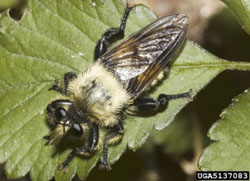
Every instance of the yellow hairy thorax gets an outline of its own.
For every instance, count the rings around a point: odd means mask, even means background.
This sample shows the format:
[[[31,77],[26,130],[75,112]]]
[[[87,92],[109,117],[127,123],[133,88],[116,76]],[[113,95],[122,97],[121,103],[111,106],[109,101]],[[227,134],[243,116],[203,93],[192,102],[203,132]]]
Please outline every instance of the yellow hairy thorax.
[[[96,64],[91,65],[87,70],[79,74],[76,79],[72,80],[69,84],[68,89],[70,93],[70,96],[73,100],[79,107],[81,109],[88,114],[89,117],[92,117],[93,121],[98,123],[103,126],[110,126],[114,125],[118,123],[117,117],[117,113],[118,113],[123,109],[125,105],[128,105],[131,98],[128,92],[124,89],[122,85],[117,78],[102,65],[98,63],[94,63]]]

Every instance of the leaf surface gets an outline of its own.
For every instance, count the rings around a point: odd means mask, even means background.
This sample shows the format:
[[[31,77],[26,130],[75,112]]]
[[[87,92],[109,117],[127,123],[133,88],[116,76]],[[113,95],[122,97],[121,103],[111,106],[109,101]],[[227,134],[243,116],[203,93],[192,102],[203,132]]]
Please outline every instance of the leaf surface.
[[[239,22],[243,27],[248,34],[250,34],[250,0],[221,0],[232,10]]]
[[[250,144],[250,94],[249,90],[247,90],[242,94],[233,99],[233,103],[222,112],[220,120],[213,124],[209,131],[209,136],[211,140],[216,141],[207,147],[200,158],[199,162],[199,166],[201,170],[217,171],[250,171],[250,154],[249,150]]]
[[[46,105],[58,97],[57,93],[47,91],[54,81],[62,78],[64,74],[69,71],[81,72],[93,61],[93,51],[96,43],[104,31],[111,27],[118,27],[124,10],[124,3],[116,0],[95,1],[63,0],[29,0],[27,9],[21,21],[17,23],[10,19],[6,11],[0,18],[0,132],[0,163],[6,162],[6,172],[8,177],[12,179],[21,177],[30,172],[31,180],[50,180],[54,175],[56,180],[70,180],[76,173],[81,179],[86,178],[89,173],[101,156],[101,150],[90,158],[76,158],[69,164],[69,172],[58,171],[57,166],[64,160],[71,149],[70,142],[65,144],[70,146],[59,152],[56,146],[48,147],[44,146],[43,136],[50,134],[51,130],[46,122]],[[240,63],[228,62],[217,58],[188,40],[172,68],[167,79],[152,92],[152,96],[156,98],[159,93],[173,94],[185,92],[192,88],[194,95],[213,79],[217,74],[226,69],[250,70],[250,65],[246,63]],[[167,126],[188,101],[185,99],[170,101],[170,103],[167,110],[151,117],[128,117],[125,121],[125,132],[122,143],[109,149],[109,159],[111,163],[116,162],[128,146],[132,150],[138,149],[144,143],[154,127],[159,130]],[[138,30],[156,19],[155,15],[145,7],[140,6],[131,12],[127,25],[126,36]]]

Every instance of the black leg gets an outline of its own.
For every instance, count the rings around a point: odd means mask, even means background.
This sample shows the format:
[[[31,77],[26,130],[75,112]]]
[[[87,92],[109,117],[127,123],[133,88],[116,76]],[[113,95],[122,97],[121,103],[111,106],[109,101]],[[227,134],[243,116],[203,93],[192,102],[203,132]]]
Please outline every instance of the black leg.
[[[124,32],[126,24],[127,19],[129,15],[129,13],[132,8],[127,5],[119,28],[112,28],[106,31],[98,41],[98,42],[95,48],[94,55],[94,60],[96,60],[107,51],[109,44],[115,41],[123,38],[124,36]]]
[[[61,87],[58,85],[59,83],[57,80],[52,87],[48,89],[49,91],[52,90],[56,91],[64,95],[67,95],[68,93],[67,91],[69,82],[75,78],[77,77],[75,73],[71,72],[66,72],[68,73],[64,74],[64,87]]]
[[[157,111],[162,108],[164,108],[168,105],[168,101],[173,100],[171,99],[187,98],[192,99],[191,94],[190,95],[191,91],[180,94],[171,95],[161,94],[159,95],[157,100],[155,100],[151,98],[144,98],[135,100],[134,104],[136,107],[138,111]]]
[[[89,141],[88,143],[89,147],[88,145],[89,151],[90,153],[94,152],[97,145],[98,145],[99,139],[99,128],[97,124],[94,124],[90,125]]]
[[[61,88],[58,84],[60,83],[56,80],[52,87],[49,88],[48,91],[52,91],[50,90],[56,91],[62,94],[64,94],[63,89],[64,88]]]
[[[64,169],[64,172],[67,172],[68,170],[68,168],[67,167],[70,162],[76,155],[76,150],[72,150],[74,151],[71,151],[69,155],[67,157],[65,161],[60,165],[59,165],[58,169],[60,170]]]
[[[123,124],[120,120],[120,122],[112,128],[109,134],[105,137],[103,147],[103,161],[100,166],[99,168],[105,170],[111,170],[111,166],[108,163],[108,145],[115,144],[116,144],[121,140],[123,132]]]
[[[98,125],[94,124],[92,124],[91,126],[90,124],[90,129],[89,138],[88,147],[84,147],[77,148],[70,153],[67,157],[65,161],[58,167],[59,170],[64,169],[64,171],[67,171],[67,167],[71,160],[77,155],[90,155],[97,150],[96,149],[96,148],[98,144],[99,138],[99,129]]]

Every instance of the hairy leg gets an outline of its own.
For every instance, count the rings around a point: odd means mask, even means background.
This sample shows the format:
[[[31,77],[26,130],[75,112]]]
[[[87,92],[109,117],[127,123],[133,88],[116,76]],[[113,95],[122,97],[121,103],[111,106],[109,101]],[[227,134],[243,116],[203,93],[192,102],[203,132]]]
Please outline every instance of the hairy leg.
[[[179,94],[172,95],[160,94],[157,99],[158,100],[155,100],[151,98],[143,98],[135,100],[135,102],[134,104],[139,111],[157,111],[162,108],[163,108],[168,105],[168,102],[173,99],[187,98],[192,99],[191,94],[190,95],[191,90],[188,92],[187,92]]]
[[[123,124],[121,120],[117,125],[114,126],[106,137],[105,136],[103,147],[103,160],[99,168],[105,170],[111,170],[111,166],[108,163],[108,145],[117,144],[122,139],[123,129]]]
[[[74,149],[67,157],[65,161],[58,167],[59,170],[64,169],[66,171],[67,171],[67,167],[71,160],[77,155],[90,155],[96,151],[96,148],[98,144],[99,140],[99,129],[98,125],[94,124],[93,124],[91,125],[90,126],[89,140],[88,145],[87,147],[82,147]]]
[[[74,73],[72,72],[68,72],[64,74],[64,85],[65,86],[61,87],[58,85],[59,83],[60,82],[56,81],[53,86],[48,89],[49,91],[52,90],[56,91],[64,95],[68,95],[68,86],[69,82],[77,77],[78,76]]]
[[[94,60],[96,60],[102,55],[106,52],[110,44],[116,41],[117,40],[122,39],[124,36],[124,32],[126,25],[127,19],[132,8],[127,5],[125,11],[119,28],[112,28],[107,30],[98,41],[98,42],[95,48],[94,55]]]

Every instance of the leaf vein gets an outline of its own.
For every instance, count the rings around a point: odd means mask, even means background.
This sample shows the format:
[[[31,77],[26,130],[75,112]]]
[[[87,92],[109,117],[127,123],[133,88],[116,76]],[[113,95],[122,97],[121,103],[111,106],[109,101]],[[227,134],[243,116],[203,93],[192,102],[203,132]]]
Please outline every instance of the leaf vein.
[[[28,124],[29,124],[31,120],[32,120],[41,113],[38,113],[36,114],[26,122],[25,123],[21,125],[21,127],[14,131],[14,135],[13,133],[8,139],[7,137],[7,141],[6,139],[1,146],[1,147],[5,148],[6,143],[10,143],[9,142],[17,133],[18,135],[18,132]],[[16,151],[20,146],[21,145],[22,145],[19,141],[18,145],[19,143],[18,147],[14,150],[12,150],[13,152],[12,153]]]
[[[13,106],[13,108],[7,111],[7,112],[0,116],[1,119],[5,117],[11,112],[13,111],[18,107],[24,103],[29,101],[39,93],[41,92],[41,90],[46,86],[44,85],[42,86],[41,87],[41,88],[36,91],[30,96],[29,96],[24,100],[17,104]],[[17,129],[16,131],[18,131]]]
[[[2,91],[4,93],[8,91],[9,90],[18,89],[22,87],[30,87],[30,86],[34,87],[38,86],[42,84],[46,84],[46,85],[51,83],[55,81],[56,80],[49,80],[47,81],[31,82],[23,84],[15,84],[15,86],[12,86],[12,85],[6,88],[2,89],[0,87],[0,91]]]
[[[20,56],[21,57],[23,56],[24,58],[28,58],[33,61],[40,60],[45,62],[49,64],[53,64],[50,66],[54,67],[55,65],[60,66],[65,69],[74,69],[76,68],[72,67],[69,65],[64,64],[59,62],[53,61],[49,59],[46,59],[41,57],[37,57],[29,55],[23,54],[18,54],[17,52],[13,52],[8,49],[5,47],[1,45],[0,45],[6,52],[8,54],[18,57]]]
[[[37,140],[30,145],[28,149],[17,162],[16,162],[14,167],[13,170],[15,170],[20,162],[25,159],[26,155],[27,157],[27,153],[28,155],[30,151],[36,144],[37,143],[42,139],[39,139]],[[15,150],[19,150],[19,149],[22,145],[21,143],[20,146]],[[31,167],[33,165],[34,161],[31,160],[32,164]],[[15,152],[14,150],[13,154]],[[26,171],[29,172],[29,171],[30,170]]]
[[[60,16],[58,13],[56,17],[60,18],[62,20],[66,23],[70,25],[70,26],[74,28],[81,33],[90,40],[90,42],[94,43],[96,42],[92,40],[85,32],[80,29],[74,24],[61,16]],[[53,13],[53,11],[51,10],[44,4],[40,1],[36,1],[38,2],[49,11]],[[76,55],[76,52],[75,53]]]
[[[69,1],[72,5],[74,7],[81,13],[88,16],[89,17],[94,20],[96,20],[96,18],[94,18],[86,13],[87,12],[83,11],[80,9],[74,4],[72,3],[74,2]],[[108,27],[109,27],[111,26],[105,23],[105,22],[101,20],[102,21],[97,21],[100,22],[104,25]],[[100,20],[99,16],[98,18],[97,16],[98,20]],[[98,8],[93,8],[97,11],[96,9]],[[98,14],[97,15],[98,17]]]

